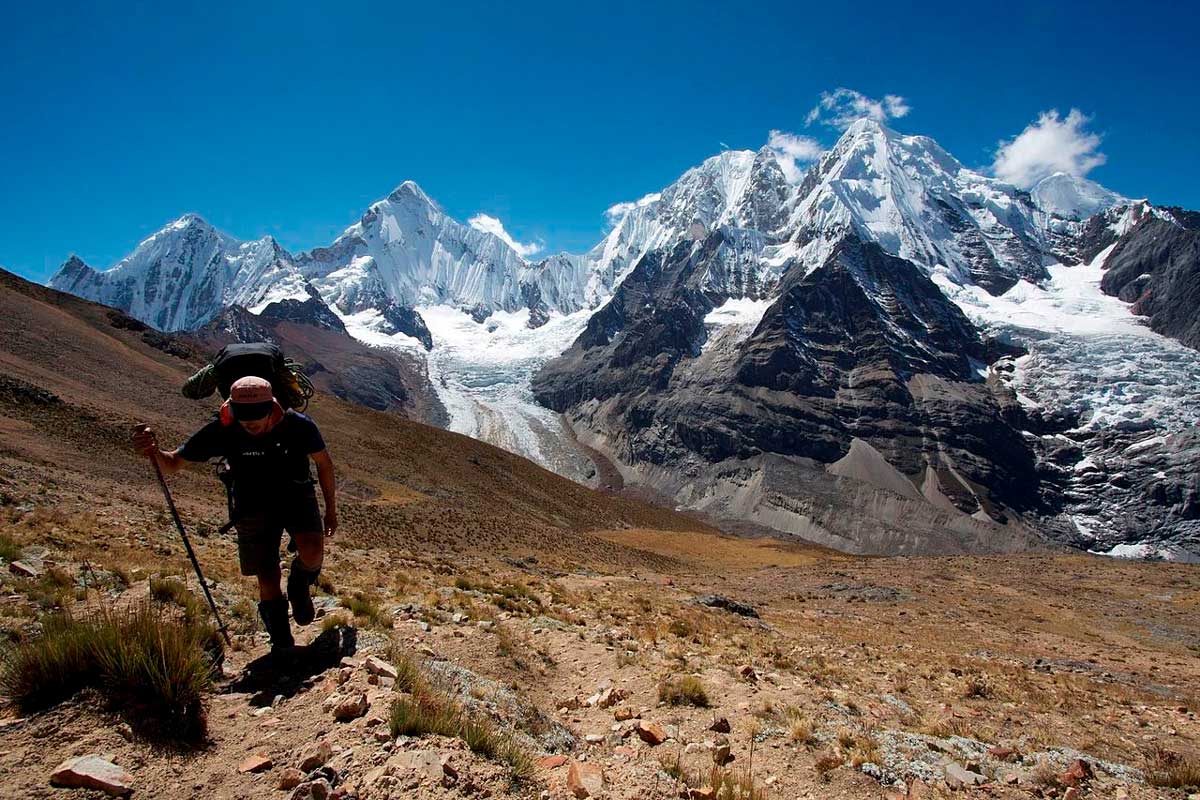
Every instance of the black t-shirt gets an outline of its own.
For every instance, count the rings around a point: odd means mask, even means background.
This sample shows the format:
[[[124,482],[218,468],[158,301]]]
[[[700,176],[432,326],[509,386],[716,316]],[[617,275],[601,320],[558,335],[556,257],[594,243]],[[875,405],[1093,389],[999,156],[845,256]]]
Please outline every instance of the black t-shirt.
[[[233,479],[234,500],[240,511],[258,510],[269,504],[272,499],[287,502],[300,493],[314,492],[308,455],[325,449],[325,444],[317,426],[310,418],[289,408],[279,423],[268,432],[259,436],[252,436],[239,424],[223,425],[219,419],[214,419],[190,437],[179,450],[180,457],[195,463],[223,457],[228,461]]]

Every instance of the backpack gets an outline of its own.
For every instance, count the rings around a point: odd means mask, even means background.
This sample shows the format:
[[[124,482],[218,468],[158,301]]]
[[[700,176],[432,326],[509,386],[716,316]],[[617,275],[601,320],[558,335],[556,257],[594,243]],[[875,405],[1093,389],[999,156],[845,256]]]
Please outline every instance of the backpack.
[[[279,347],[267,342],[253,343],[233,343],[222,348],[213,359],[212,364],[216,373],[217,389],[222,398],[227,398],[233,383],[242,377],[255,376],[270,381],[273,393],[282,406],[303,412],[313,394],[313,387],[297,364],[285,358]]]

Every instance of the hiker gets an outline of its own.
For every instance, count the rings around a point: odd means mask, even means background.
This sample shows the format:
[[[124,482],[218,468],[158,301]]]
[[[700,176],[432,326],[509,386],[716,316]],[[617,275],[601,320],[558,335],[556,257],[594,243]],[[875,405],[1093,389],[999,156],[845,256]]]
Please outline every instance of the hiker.
[[[155,458],[166,472],[177,472],[187,462],[204,462],[214,458],[227,458],[233,478],[233,499],[241,574],[258,578],[260,601],[258,607],[274,651],[295,646],[288,618],[289,599],[294,620],[300,625],[308,625],[316,615],[309,588],[317,580],[323,561],[324,539],[333,535],[338,527],[334,465],[317,426],[310,418],[291,409],[285,411],[273,394],[269,380],[248,375],[234,382],[217,418],[205,425],[175,451],[160,450],[153,429],[142,426],[134,435],[134,447],[142,454]],[[293,536],[299,552],[290,565],[286,597],[281,590],[280,545],[284,529]],[[323,520],[319,510],[309,466],[309,456],[315,462],[325,508]]]

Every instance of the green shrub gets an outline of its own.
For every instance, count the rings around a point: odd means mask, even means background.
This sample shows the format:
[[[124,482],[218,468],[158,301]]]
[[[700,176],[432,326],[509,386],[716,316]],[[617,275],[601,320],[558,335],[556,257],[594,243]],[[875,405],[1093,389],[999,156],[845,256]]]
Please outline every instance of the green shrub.
[[[0,692],[24,712],[45,709],[67,699],[83,688],[94,689],[140,733],[152,738],[194,743],[204,739],[206,730],[202,696],[212,685],[213,652],[220,652],[220,643],[213,628],[186,615],[168,615],[161,606],[146,604],[125,611],[102,613],[78,620],[64,612],[45,618],[41,635],[11,647],[0,663]]]

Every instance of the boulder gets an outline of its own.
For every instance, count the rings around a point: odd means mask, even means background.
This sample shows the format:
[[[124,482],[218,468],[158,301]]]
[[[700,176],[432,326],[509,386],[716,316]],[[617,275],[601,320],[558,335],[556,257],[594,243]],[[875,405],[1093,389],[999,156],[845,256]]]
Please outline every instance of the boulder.
[[[603,790],[604,784],[604,778],[601,768],[596,764],[589,762],[580,762],[576,761],[571,764],[567,778],[567,788],[575,798],[581,798],[598,797]]]
[[[99,790],[115,796],[128,796],[132,791],[132,776],[122,768],[97,755],[92,754],[69,759],[60,764],[51,774],[50,783],[54,786],[69,788],[86,788]]]

